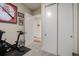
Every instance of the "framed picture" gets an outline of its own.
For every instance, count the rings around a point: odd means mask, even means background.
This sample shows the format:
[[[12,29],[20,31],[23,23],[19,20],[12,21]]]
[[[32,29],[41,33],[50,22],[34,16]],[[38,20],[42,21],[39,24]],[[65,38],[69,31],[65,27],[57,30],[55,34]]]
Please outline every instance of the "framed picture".
[[[24,18],[24,14],[20,12],[18,12],[18,17],[20,17]]]
[[[17,7],[14,5],[10,3],[0,3],[0,22],[15,23],[16,25],[17,21]]]
[[[24,25],[24,14],[20,12],[18,12],[18,15],[19,25]]]

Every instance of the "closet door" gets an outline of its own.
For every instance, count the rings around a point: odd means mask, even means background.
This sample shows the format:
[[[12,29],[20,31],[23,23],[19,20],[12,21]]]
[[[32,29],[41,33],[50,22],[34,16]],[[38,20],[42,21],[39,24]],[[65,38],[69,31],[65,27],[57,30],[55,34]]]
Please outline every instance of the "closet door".
[[[51,5],[47,5],[45,8],[45,14],[46,12],[44,22],[45,23],[45,27],[44,27],[46,34],[45,32],[45,37],[44,42],[43,40],[45,50],[55,55],[57,55],[57,4],[49,4]]]
[[[59,4],[58,7],[58,55],[69,56],[71,56],[73,52],[73,7],[71,3],[65,3],[63,4]]]

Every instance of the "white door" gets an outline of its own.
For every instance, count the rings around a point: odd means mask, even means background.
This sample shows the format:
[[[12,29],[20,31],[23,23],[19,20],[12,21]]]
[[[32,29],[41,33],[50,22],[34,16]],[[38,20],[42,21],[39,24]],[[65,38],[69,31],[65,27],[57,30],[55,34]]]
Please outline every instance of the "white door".
[[[33,18],[30,14],[26,13],[25,16],[25,46],[29,46],[27,45],[31,44],[32,40],[33,28]]]
[[[58,55],[69,56],[71,56],[73,52],[73,36],[72,38],[73,34],[73,7],[71,3],[66,3],[62,4],[59,4],[58,7]]]
[[[45,37],[44,42],[43,40],[45,50],[55,55],[57,55],[57,4],[52,4],[54,5],[46,6],[45,10],[45,14],[46,12],[45,17],[47,19],[44,19],[45,25],[45,29],[44,27],[46,34],[45,32]]]

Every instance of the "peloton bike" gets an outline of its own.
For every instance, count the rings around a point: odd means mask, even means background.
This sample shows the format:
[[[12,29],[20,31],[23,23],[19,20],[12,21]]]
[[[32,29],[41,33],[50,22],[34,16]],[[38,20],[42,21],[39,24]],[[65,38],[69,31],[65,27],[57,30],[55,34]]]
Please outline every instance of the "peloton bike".
[[[21,31],[17,31],[18,33],[18,35],[16,43],[14,44],[13,45],[7,42],[5,38],[5,40],[2,40],[2,37],[5,32],[5,31],[0,30],[0,56],[4,56],[6,53],[16,50],[20,52],[21,52],[25,51],[21,49],[20,48],[18,45],[20,37],[20,35],[23,35],[25,33]]]

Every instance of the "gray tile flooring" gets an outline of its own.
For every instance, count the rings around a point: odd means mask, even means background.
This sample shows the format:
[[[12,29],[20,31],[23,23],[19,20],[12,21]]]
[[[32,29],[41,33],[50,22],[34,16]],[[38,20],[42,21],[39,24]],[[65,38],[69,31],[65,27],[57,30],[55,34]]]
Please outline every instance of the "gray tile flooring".
[[[53,54],[46,52],[42,50],[41,51],[41,46],[42,45],[33,43],[31,44],[27,47],[31,48],[31,50],[25,54],[23,55],[26,56],[55,56]]]

